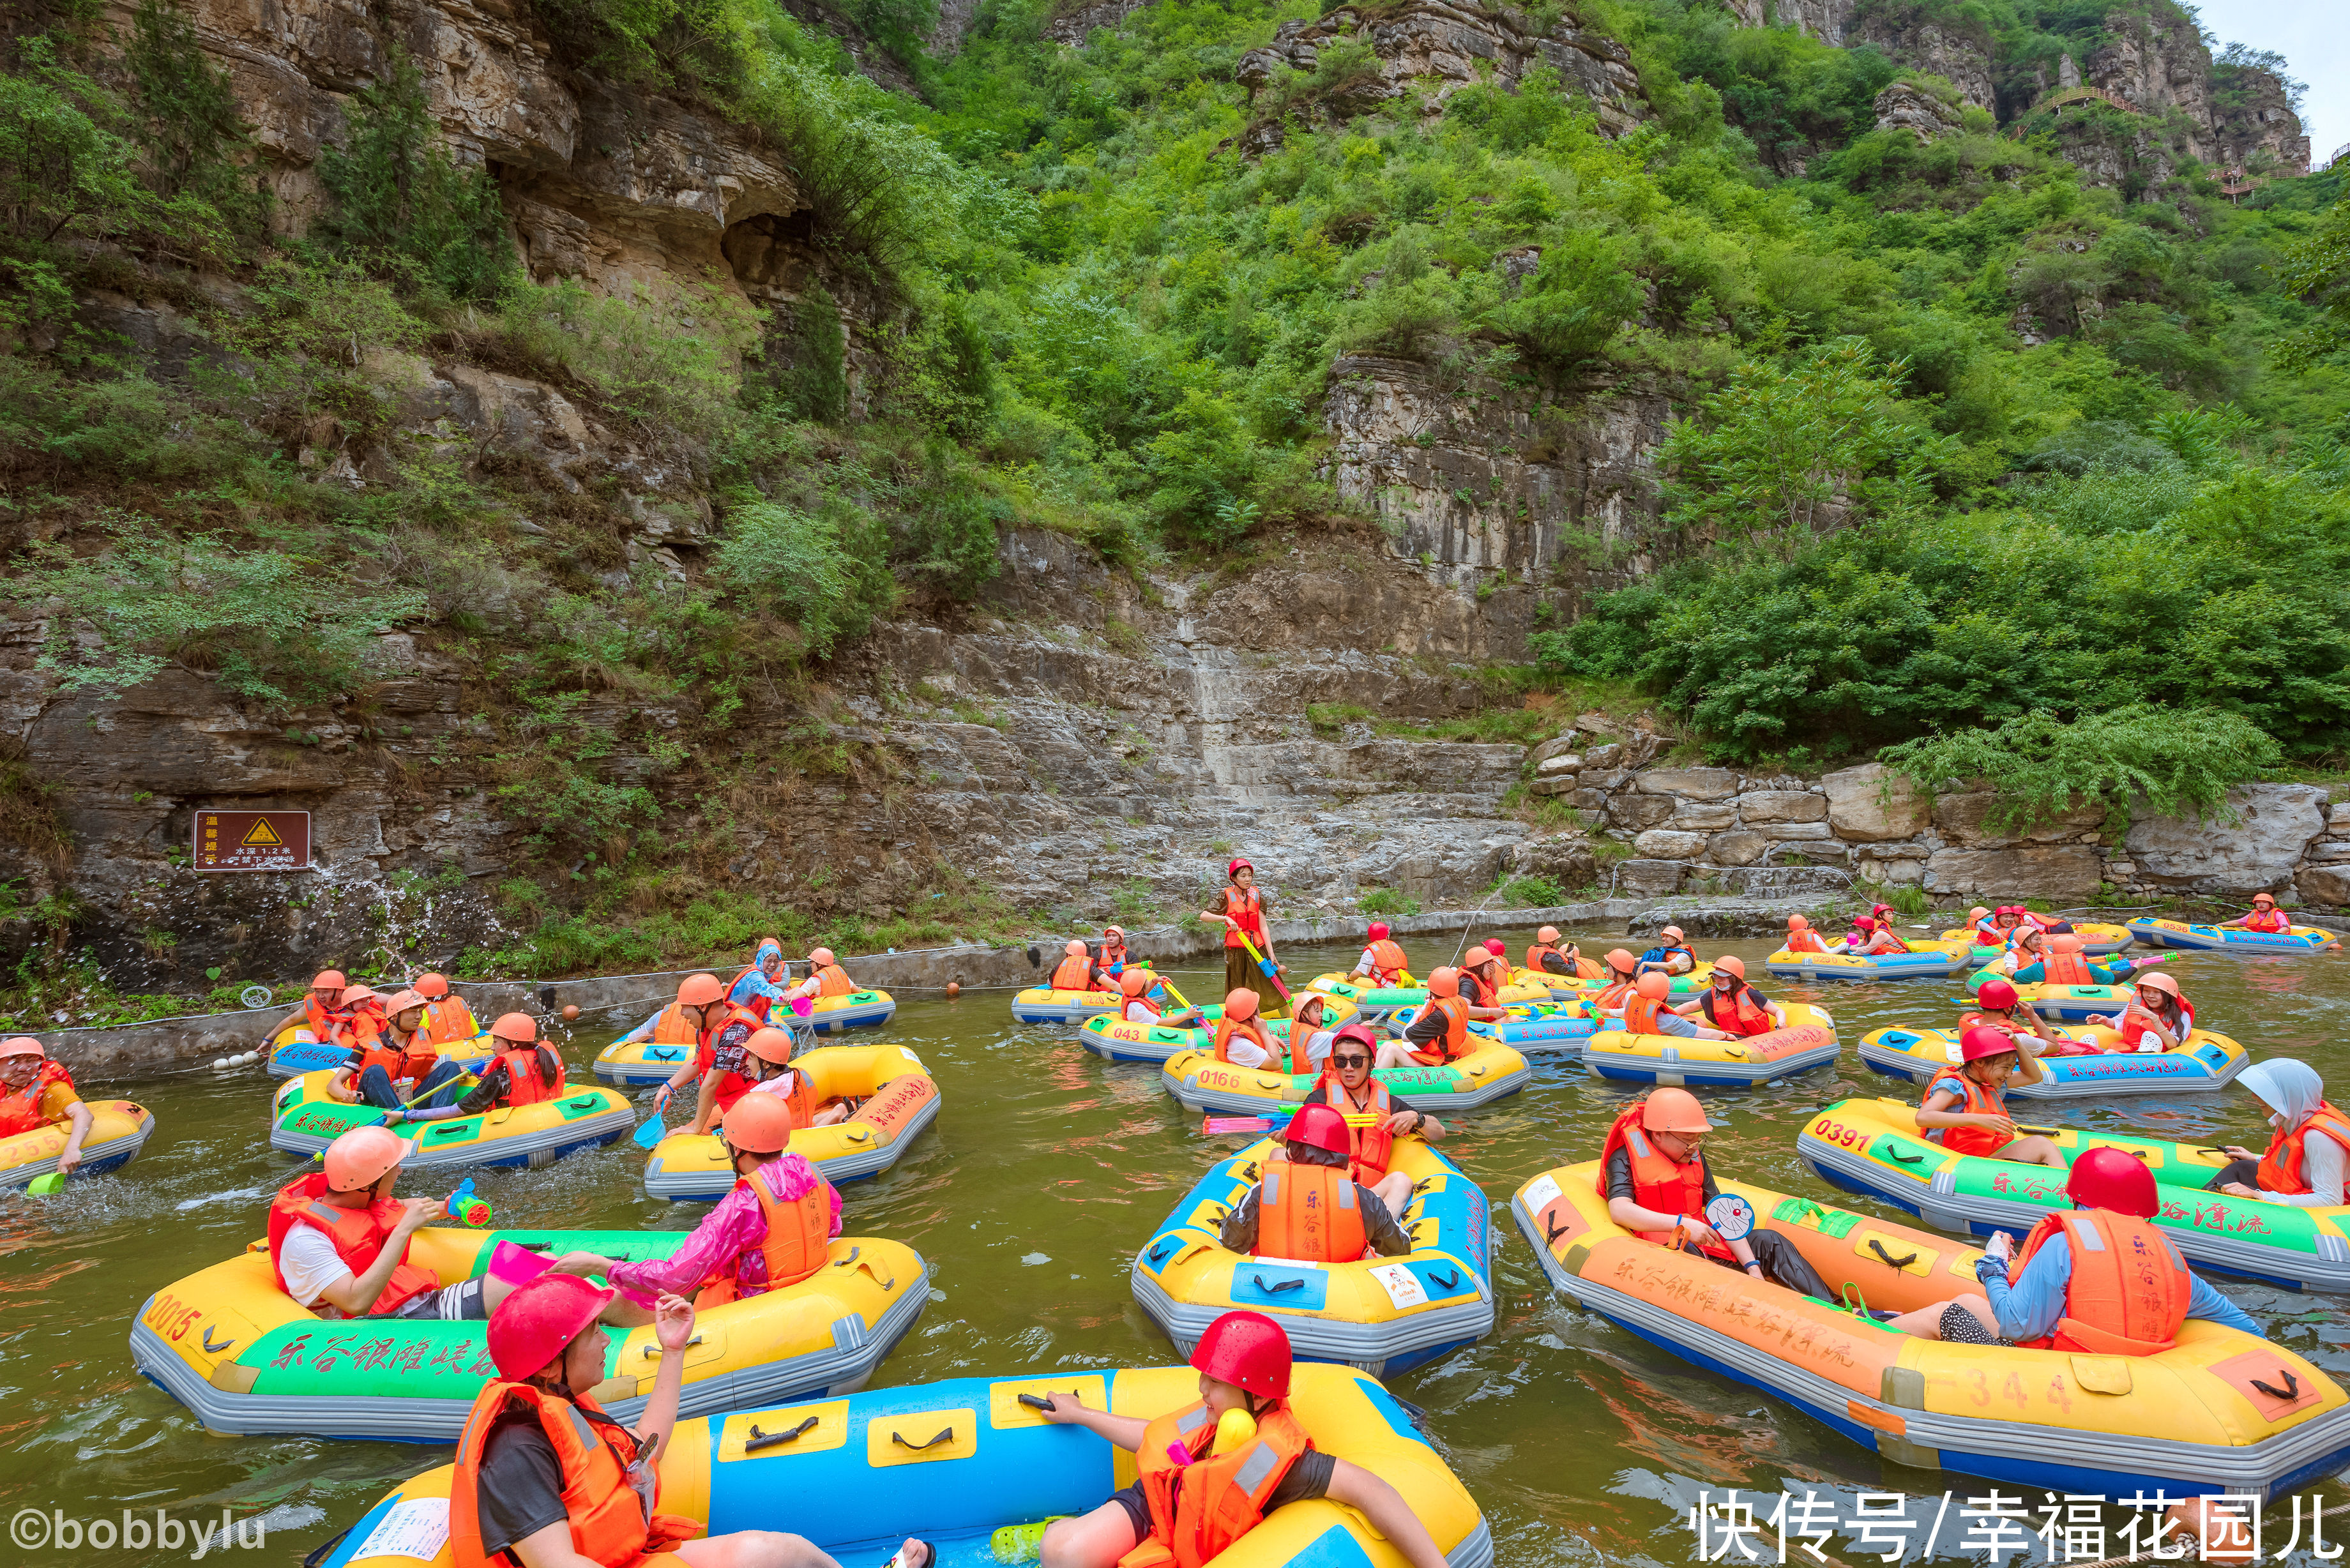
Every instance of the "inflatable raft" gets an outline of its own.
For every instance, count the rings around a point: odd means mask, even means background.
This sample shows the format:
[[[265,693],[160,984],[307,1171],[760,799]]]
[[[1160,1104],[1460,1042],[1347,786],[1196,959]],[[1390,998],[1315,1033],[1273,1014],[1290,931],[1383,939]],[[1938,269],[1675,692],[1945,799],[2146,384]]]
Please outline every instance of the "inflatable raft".
[[[2136,994],[2136,985],[2053,985],[2042,981],[2014,986],[2020,999],[2030,1003],[2043,1018],[2062,1022],[2085,1022],[2090,1019],[2117,1014],[2130,1004]],[[1988,980],[2007,978],[1994,970],[1981,970],[1964,983],[1970,995],[1979,995],[1981,986]]]
[[[494,1376],[482,1321],[321,1318],[277,1288],[265,1243],[255,1241],[244,1253],[192,1274],[148,1297],[133,1322],[130,1344],[137,1367],[214,1431],[234,1434],[293,1433],[334,1438],[453,1442],[475,1395]],[[680,1407],[689,1413],[731,1409],[759,1401],[842,1394],[861,1386],[929,1302],[927,1268],[920,1255],[896,1241],[845,1237],[831,1241],[829,1262],[810,1279],[699,1314]],[[543,1251],[590,1251],[619,1261],[667,1257],[685,1243],[689,1231],[473,1231],[426,1228],[411,1238],[408,1258],[452,1284],[484,1273],[500,1239]],[[652,1327],[607,1330],[606,1379],[591,1392],[623,1423],[641,1413],[660,1356]]]
[[[343,1066],[349,1059],[349,1046],[319,1041],[308,1028],[294,1024],[276,1034],[264,1064],[270,1076],[283,1078]],[[435,1048],[442,1060],[453,1061],[472,1072],[487,1064],[496,1050],[486,1032],[469,1041],[443,1044]]]
[[[1375,1076],[1393,1093],[1440,1116],[1477,1109],[1523,1088],[1533,1075],[1524,1056],[1512,1047],[1482,1041],[1460,1061],[1441,1065],[1375,1070]],[[1270,1107],[1301,1104],[1319,1079],[1319,1075],[1291,1075],[1216,1062],[1209,1053],[1194,1051],[1177,1054],[1161,1067],[1161,1083],[1187,1109],[1241,1115],[1263,1114]]]
[[[92,1127],[82,1147],[82,1160],[69,1179],[103,1174],[120,1168],[136,1158],[154,1128],[152,1114],[138,1103],[125,1100],[84,1100],[92,1118]],[[51,1125],[0,1139],[0,1189],[25,1188],[37,1179],[55,1172],[68,1133],[65,1127]]]
[[[1124,1001],[1120,992],[1068,991],[1047,986],[1028,988],[1016,992],[1012,1004],[1014,1021],[1025,1023],[1077,1023],[1097,1015],[1117,1013]]]
[[[1183,1355],[1189,1355],[1208,1325],[1228,1310],[1249,1307],[1279,1319],[1299,1359],[1347,1363],[1378,1376],[1399,1373],[1482,1339],[1494,1324],[1487,1199],[1477,1185],[1427,1142],[1409,1137],[1395,1142],[1392,1168],[1414,1178],[1414,1198],[1398,1220],[1416,1243],[1409,1254],[1342,1262],[1305,1262],[1230,1252],[1218,1241],[1222,1220],[1260,1177],[1263,1160],[1280,1144],[1267,1137],[1215,1167],[1177,1206],[1135,1258],[1131,1280],[1137,1302]]]
[[[1305,989],[1350,1003],[1365,1016],[1374,1022],[1403,1008],[1416,1008],[1429,1000],[1425,985],[1372,988],[1357,983],[1351,977],[1333,971],[1318,977]],[[1549,1002],[1555,993],[1548,984],[1513,982],[1503,988],[1499,1000],[1502,1005],[1528,1005]]]
[[[2023,1235],[2042,1215],[2071,1208],[2063,1170],[1950,1153],[1917,1127],[1915,1107],[1896,1099],[1848,1099],[1821,1109],[1799,1134],[1798,1153],[1816,1172],[1835,1185],[1894,1206],[1947,1231],[1984,1236],[2002,1228]],[[2303,1206],[2272,1203],[2205,1189],[2227,1158],[2211,1146],[2165,1142],[2062,1128],[2042,1130],[2068,1160],[2093,1147],[2117,1148],[2146,1163],[2156,1176],[2163,1204],[2155,1222],[2171,1234],[2184,1255],[2198,1267],[2306,1292],[2350,1293],[2350,1206]]]
[[[629,1101],[609,1088],[573,1087],[555,1098],[522,1107],[498,1107],[477,1115],[408,1125],[399,1129],[417,1146],[402,1165],[408,1170],[453,1166],[544,1167],[567,1154],[615,1141],[632,1131],[638,1119]],[[385,1122],[385,1113],[372,1106],[335,1101],[326,1094],[329,1074],[320,1071],[287,1080],[276,1092],[270,1145],[282,1152],[300,1156],[318,1155],[344,1130]]]
[[[2106,956],[2119,952],[2129,947],[2135,939],[2130,927],[2107,923],[2083,922],[2072,924],[2072,933],[2082,938],[2084,953],[2092,956]],[[1997,956],[2004,948],[1978,942],[1971,928],[1960,928],[1943,931],[1940,935],[1944,942],[1970,945],[1973,952],[1982,955],[1977,962],[1986,962]]]
[[[834,1184],[875,1176],[896,1163],[913,1138],[937,1117],[941,1104],[940,1089],[914,1052],[894,1044],[824,1046],[794,1057],[793,1069],[806,1073],[821,1109],[847,1100],[854,1108],[845,1122],[802,1128],[793,1133],[789,1149],[806,1158]],[[712,1134],[692,1135],[681,1129],[655,1147],[643,1175],[647,1192],[655,1197],[683,1200],[715,1200],[732,1189],[736,1179],[718,1138]],[[691,1097],[680,1102],[690,1112]]]
[[[2350,1463],[2350,1399],[2325,1372],[2286,1349],[2212,1322],[2189,1321],[2176,1346],[2155,1356],[2113,1357],[1923,1340],[1690,1254],[1670,1251],[1617,1228],[1596,1189],[1596,1160],[1538,1175],[1513,1196],[1512,1211],[1554,1285],[1586,1308],[1700,1368],[1767,1391],[1888,1460],[2058,1491],[2126,1497],[2135,1492],[2282,1494]],[[1929,1233],[1743,1183],[1720,1182],[1754,1206],[1758,1225],[1787,1238],[1844,1299],[1876,1309],[1914,1310],[1976,1290],[1974,1249]]]
[[[1079,1427],[1048,1425],[1019,1397],[1074,1390],[1092,1407],[1147,1419],[1198,1402],[1198,1374],[1186,1366],[1141,1369],[1055,1369],[1006,1378],[971,1377],[904,1386],[772,1408],[742,1405],[727,1416],[680,1422],[660,1461],[660,1511],[699,1519],[712,1535],[761,1528],[799,1534],[844,1564],[880,1564],[910,1534],[931,1542],[938,1568],[995,1568],[990,1536],[1000,1527],[1087,1512],[1134,1477],[1132,1459]],[[1451,1568],[1492,1568],[1491,1532],[1466,1490],[1376,1379],[1351,1369],[1307,1363],[1293,1372],[1291,1406],[1319,1448],[1387,1480],[1429,1531]],[[398,1486],[314,1559],[319,1568],[455,1568],[445,1537],[452,1469],[444,1465]],[[1221,1568],[1405,1568],[1405,1559],[1351,1510],[1323,1499],[1284,1506],[1212,1562]]]
[[[1208,1025],[1169,1026],[1139,1023],[1111,1016],[1093,1017],[1079,1027],[1078,1039],[1086,1049],[1110,1061],[1162,1063],[1185,1051],[1212,1052],[1214,1036],[1213,1023],[1222,1019],[1222,1004],[1210,1004],[1201,1010]],[[1344,998],[1326,997],[1322,1029],[1334,1029],[1357,1014],[1355,1003]],[[1286,1046],[1290,1020],[1284,1018],[1263,1019],[1267,1033]]]
[[[1533,1007],[1513,1006],[1506,1010],[1509,1015],[1499,1021],[1471,1020],[1467,1026],[1471,1033],[1522,1050],[1579,1052],[1596,1028],[1596,1019],[1580,1003],[1544,1003]],[[1422,1010],[1415,1005],[1388,1015],[1388,1031],[1400,1040]]]
[[[2251,1061],[2248,1051],[2230,1037],[2198,1029],[2178,1048],[2160,1053],[2123,1052],[2117,1033],[2100,1025],[2077,1025],[2060,1032],[2064,1037],[2102,1047],[2098,1054],[2041,1057],[2046,1077],[2034,1085],[2011,1081],[2004,1092],[2011,1097],[2031,1099],[2215,1089],[2232,1080]],[[1880,1073],[1923,1085],[1939,1071],[1960,1063],[1959,1030],[1887,1028],[1863,1035],[1857,1050],[1864,1064]]]
[[[2164,919],[2147,919],[2130,921],[2127,929],[2135,939],[2151,946],[2191,950],[2237,949],[2284,952],[2339,950],[2337,933],[2320,928],[2293,926],[2284,932],[2263,932]]]
[[[598,1080],[626,1088],[647,1087],[669,1082],[696,1053],[696,1046],[685,1044],[659,1044],[650,1041],[621,1041],[605,1046],[592,1061],[592,1072]]]
[[[1750,1087],[1835,1063],[1841,1050],[1831,1016],[1824,1010],[1800,1003],[1783,1002],[1788,1026],[1752,1037],[1715,1041],[1661,1035],[1635,1035],[1616,1028],[1595,1033],[1584,1045],[1583,1061],[1592,1075],[1617,1081],[1695,1086]]]
[[[1967,966],[1967,945],[1963,942],[1913,942],[1907,953],[1790,953],[1784,947],[1762,961],[1762,967],[1783,979],[1818,981],[1938,980],[1961,972]]]

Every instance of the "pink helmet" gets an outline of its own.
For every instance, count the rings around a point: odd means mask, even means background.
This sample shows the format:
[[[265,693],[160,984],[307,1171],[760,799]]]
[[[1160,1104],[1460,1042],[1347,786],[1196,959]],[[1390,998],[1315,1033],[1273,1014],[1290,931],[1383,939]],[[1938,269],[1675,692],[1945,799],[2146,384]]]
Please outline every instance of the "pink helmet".
[[[323,1165],[329,1190],[354,1191],[373,1187],[385,1174],[398,1167],[414,1147],[382,1126],[372,1125],[351,1128],[338,1137],[324,1153]]]

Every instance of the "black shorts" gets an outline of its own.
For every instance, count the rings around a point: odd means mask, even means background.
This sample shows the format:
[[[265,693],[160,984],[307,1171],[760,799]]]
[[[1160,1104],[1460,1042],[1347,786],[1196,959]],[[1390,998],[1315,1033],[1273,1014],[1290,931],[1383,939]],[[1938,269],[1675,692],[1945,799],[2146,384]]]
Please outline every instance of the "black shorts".
[[[1133,1528],[1135,1540],[1138,1544],[1150,1534],[1149,1513],[1143,1489],[1139,1481],[1112,1494],[1110,1501],[1118,1504],[1126,1511]]]

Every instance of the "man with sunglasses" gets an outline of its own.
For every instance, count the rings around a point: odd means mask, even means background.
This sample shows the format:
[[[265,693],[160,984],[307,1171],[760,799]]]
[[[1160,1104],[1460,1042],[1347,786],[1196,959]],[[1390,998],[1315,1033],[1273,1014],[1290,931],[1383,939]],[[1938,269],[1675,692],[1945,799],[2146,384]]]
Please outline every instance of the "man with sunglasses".
[[[1402,1102],[1372,1075],[1378,1039],[1370,1025],[1357,1019],[1336,1030],[1323,1076],[1307,1094],[1305,1105],[1326,1105],[1345,1115],[1377,1115],[1383,1119],[1372,1126],[1349,1126],[1349,1170],[1353,1179],[1378,1197],[1391,1213],[1400,1213],[1409,1199],[1412,1183],[1407,1174],[1389,1170],[1394,1139],[1400,1136],[1417,1136],[1431,1141],[1443,1137],[1446,1129],[1436,1118]]]

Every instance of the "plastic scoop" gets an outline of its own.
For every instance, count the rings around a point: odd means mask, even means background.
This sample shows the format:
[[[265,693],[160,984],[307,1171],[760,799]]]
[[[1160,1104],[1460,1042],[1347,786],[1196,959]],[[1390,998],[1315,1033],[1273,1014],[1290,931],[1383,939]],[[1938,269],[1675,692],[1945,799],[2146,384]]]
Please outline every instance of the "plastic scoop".
[[[61,1191],[66,1179],[66,1172],[53,1171],[36,1178],[30,1182],[26,1190],[31,1196],[52,1196]]]
[[[495,1244],[486,1272],[488,1277],[497,1279],[517,1287],[545,1272],[552,1266],[554,1260],[510,1241],[501,1241]]]

